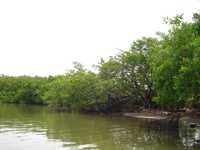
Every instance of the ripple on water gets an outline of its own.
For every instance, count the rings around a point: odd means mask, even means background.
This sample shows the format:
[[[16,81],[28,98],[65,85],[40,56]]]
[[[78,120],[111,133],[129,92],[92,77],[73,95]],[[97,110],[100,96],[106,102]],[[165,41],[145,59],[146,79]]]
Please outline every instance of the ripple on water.
[[[43,111],[43,109],[37,109],[34,111],[29,111],[30,107],[27,109],[26,107],[22,108],[17,106],[12,108],[9,106],[2,109],[0,105],[0,108],[0,131],[0,150],[151,150],[183,150],[184,148],[181,142],[178,138],[178,135],[174,135],[170,133],[158,130],[152,130],[152,128],[146,128],[143,126],[144,122],[134,122],[135,120],[124,119],[114,118],[101,117],[93,115],[86,115],[62,113],[51,113],[48,111]],[[195,134],[195,138],[199,135]],[[200,150],[198,149],[192,149],[195,150]]]

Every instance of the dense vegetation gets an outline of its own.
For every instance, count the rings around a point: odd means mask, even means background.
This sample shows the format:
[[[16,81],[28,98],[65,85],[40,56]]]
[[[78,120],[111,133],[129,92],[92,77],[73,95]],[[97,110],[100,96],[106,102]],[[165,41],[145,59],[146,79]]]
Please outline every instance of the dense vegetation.
[[[96,73],[86,70],[80,63],[74,63],[74,69],[68,72],[64,75],[44,77],[29,77],[25,76],[17,77],[11,77],[2,75],[0,78],[0,102],[15,103],[42,104],[52,106],[56,108],[72,110],[99,111],[122,111],[122,109],[134,109],[138,106],[145,108],[155,107],[159,108],[172,110],[187,107],[200,108],[200,14],[195,13],[191,22],[184,21],[182,14],[171,19],[166,17],[165,22],[169,25],[169,29],[167,33],[157,33],[157,37],[145,37],[133,42],[130,49],[122,52],[106,61],[102,59],[100,63],[97,66],[99,71]]]

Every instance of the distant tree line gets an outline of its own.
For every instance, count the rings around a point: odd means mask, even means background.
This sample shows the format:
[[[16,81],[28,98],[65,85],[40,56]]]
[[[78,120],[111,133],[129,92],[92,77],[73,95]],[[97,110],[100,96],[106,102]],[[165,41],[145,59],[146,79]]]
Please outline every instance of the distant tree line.
[[[85,69],[80,63],[74,63],[74,69],[63,75],[44,77],[31,77],[27,76],[13,77],[0,75],[0,102],[12,103],[35,104],[41,104],[56,108],[71,110],[100,111],[121,111],[121,107],[128,108],[138,106],[145,108],[149,108],[154,107],[171,110],[175,110],[186,107],[196,108],[200,108],[200,14],[195,13],[191,22],[184,21],[183,15],[179,15],[173,18],[165,18],[165,22],[169,27],[168,33],[157,33],[157,37],[145,37],[133,42],[129,50],[124,51],[106,61],[102,59],[98,65],[98,74]]]

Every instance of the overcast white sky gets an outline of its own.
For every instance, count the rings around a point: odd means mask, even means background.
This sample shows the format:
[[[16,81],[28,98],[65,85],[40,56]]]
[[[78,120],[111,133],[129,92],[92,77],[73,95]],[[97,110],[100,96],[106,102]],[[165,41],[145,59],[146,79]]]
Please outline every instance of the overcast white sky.
[[[13,75],[40,75],[42,76],[59,74],[63,73],[68,69],[72,68],[72,61],[78,61],[85,65],[89,69],[92,65],[98,63],[101,57],[106,58],[117,53],[116,48],[125,49],[129,48],[132,41],[143,36],[151,36],[157,31],[163,31],[167,28],[163,24],[162,17],[167,16],[173,16],[177,14],[185,13],[186,18],[191,18],[193,12],[196,12],[200,10],[200,1],[196,0],[0,0],[0,74]]]

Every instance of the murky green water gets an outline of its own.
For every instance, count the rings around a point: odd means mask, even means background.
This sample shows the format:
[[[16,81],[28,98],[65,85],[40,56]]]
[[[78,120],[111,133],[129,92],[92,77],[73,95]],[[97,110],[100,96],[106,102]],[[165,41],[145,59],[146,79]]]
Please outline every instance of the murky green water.
[[[182,150],[188,146],[183,144],[183,138],[180,138],[180,134],[176,131],[172,131],[165,128],[155,127],[149,127],[146,121],[135,120],[131,118],[117,117],[102,116],[67,113],[61,113],[49,112],[45,107],[13,105],[4,105],[0,104],[0,150]],[[193,145],[193,148],[187,148],[197,150],[199,147]]]

